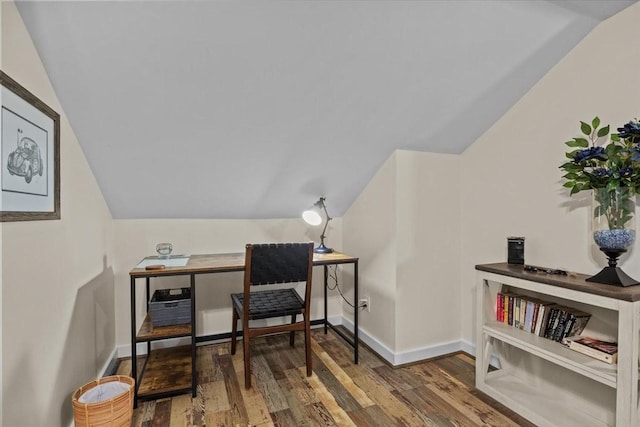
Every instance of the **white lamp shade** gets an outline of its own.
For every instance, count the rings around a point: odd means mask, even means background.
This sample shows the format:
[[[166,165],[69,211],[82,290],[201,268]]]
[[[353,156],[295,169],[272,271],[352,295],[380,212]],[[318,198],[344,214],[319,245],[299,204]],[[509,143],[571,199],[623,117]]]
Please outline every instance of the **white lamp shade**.
[[[314,207],[310,209],[303,212],[302,216],[305,222],[309,224],[309,225],[316,226],[321,224],[322,222],[322,216],[321,216],[319,208],[315,205]]]

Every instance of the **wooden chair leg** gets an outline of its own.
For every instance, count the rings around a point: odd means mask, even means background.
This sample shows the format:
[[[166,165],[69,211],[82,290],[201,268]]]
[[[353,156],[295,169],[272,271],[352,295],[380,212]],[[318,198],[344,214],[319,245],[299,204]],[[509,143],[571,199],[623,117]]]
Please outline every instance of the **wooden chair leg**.
[[[306,366],[307,376],[312,376],[312,357],[311,348],[310,321],[306,314],[304,314],[305,320],[304,319],[305,325],[305,344],[306,362]]]
[[[293,347],[295,343],[295,331],[291,331],[290,334],[290,346],[292,346]],[[296,314],[293,314],[291,318],[291,323],[292,325],[295,324],[296,320]]]
[[[244,359],[245,381],[245,388],[250,390],[251,386],[251,381],[250,360],[250,347],[249,342],[250,344],[249,334],[247,329],[243,329],[243,345]]]
[[[236,350],[236,343],[237,325],[239,318],[238,314],[235,309],[232,309],[233,315],[232,329],[231,346],[231,354],[235,356]]]

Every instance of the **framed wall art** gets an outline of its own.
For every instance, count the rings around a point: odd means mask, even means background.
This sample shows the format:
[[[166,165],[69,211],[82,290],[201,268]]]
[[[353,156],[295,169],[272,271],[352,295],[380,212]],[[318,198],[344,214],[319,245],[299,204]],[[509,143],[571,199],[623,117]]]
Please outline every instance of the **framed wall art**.
[[[2,191],[0,201],[0,218],[1,222],[60,219],[60,116],[42,101],[0,70],[1,95],[0,149],[1,167],[0,182]]]

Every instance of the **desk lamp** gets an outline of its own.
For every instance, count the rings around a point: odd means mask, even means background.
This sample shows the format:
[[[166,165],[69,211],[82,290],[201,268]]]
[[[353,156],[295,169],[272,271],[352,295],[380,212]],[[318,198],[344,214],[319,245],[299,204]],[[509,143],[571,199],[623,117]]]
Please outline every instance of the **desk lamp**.
[[[325,203],[325,197],[321,197],[310,209],[304,211],[302,215],[304,221],[313,226],[321,225],[322,221],[322,212],[324,211],[326,217],[326,221],[320,237],[321,241],[320,245],[314,249],[314,253],[332,253],[334,249],[328,248],[324,245],[325,233],[329,222],[332,218],[328,214]]]

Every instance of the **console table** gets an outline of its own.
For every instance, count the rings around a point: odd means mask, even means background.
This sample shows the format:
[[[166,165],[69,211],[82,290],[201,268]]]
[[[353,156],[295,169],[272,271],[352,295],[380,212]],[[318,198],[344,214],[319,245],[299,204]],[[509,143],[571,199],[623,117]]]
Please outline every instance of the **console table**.
[[[640,286],[623,288],[584,281],[588,276],[581,274],[565,276],[525,271],[522,265],[510,265],[506,263],[477,265],[476,373],[476,388],[540,426],[601,426],[636,427],[640,425],[638,400],[640,341]],[[496,320],[496,299],[499,292],[510,292],[532,298],[536,298],[588,312],[592,315],[583,334],[587,335],[590,328],[592,332],[616,337],[618,342],[618,363],[611,365],[574,351],[561,344]],[[491,357],[497,358],[498,369],[489,369]]]
[[[133,268],[130,272],[131,328],[132,376],[136,381],[134,389],[134,407],[137,407],[137,401],[154,399],[176,395],[191,391],[193,397],[196,396],[197,379],[196,364],[196,343],[202,337],[196,337],[196,294],[195,279],[197,275],[227,272],[244,272],[245,253],[229,253],[225,254],[191,255],[185,267],[168,267],[158,270],[148,270],[144,268]],[[152,327],[151,320],[148,314],[150,291],[150,279],[156,277],[178,276],[179,275],[190,275],[191,299],[191,324]],[[314,254],[313,266],[322,266],[324,271],[324,318],[322,322],[326,333],[329,326],[354,348],[354,363],[358,364],[358,310],[354,310],[354,330],[352,339],[328,321],[327,310],[328,265],[353,264],[354,300],[358,302],[358,258],[337,252],[327,254]],[[136,279],[145,279],[145,296],[147,303],[147,315],[138,331],[136,323]],[[151,350],[151,341],[190,336],[191,342],[189,346],[170,349]],[[147,357],[139,375],[136,361],[137,357],[137,343],[147,342]],[[156,257],[149,257],[144,260],[151,259],[158,260],[158,265],[163,262]],[[169,366],[171,372],[167,372]]]

